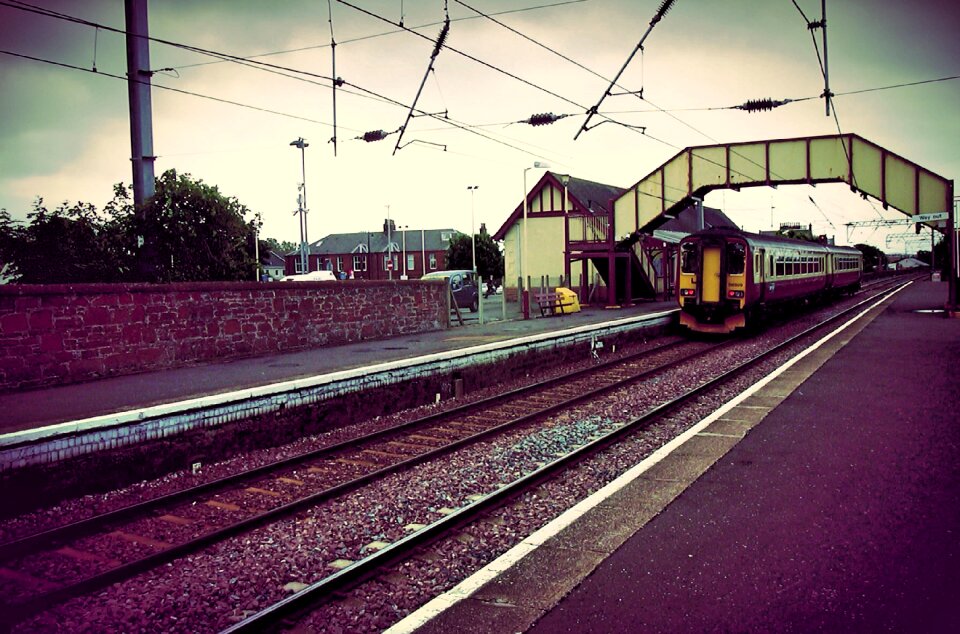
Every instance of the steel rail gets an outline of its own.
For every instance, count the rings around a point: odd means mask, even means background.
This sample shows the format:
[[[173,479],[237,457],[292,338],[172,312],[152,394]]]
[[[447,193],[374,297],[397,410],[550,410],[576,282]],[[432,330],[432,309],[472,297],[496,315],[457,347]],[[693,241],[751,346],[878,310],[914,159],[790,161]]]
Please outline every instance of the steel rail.
[[[1,604],[4,622],[19,622],[54,605],[95,591],[171,562],[188,554],[342,495],[389,475],[403,471],[494,435],[642,379],[664,371],[679,360],[672,360],[670,364],[647,369],[579,393],[571,398],[553,403],[478,432],[323,490],[251,516],[150,555],[120,565],[77,582],[36,595],[22,602]],[[407,429],[413,423],[452,417],[465,410],[483,410],[482,404],[495,404],[512,394],[521,396],[536,392],[536,387],[553,387],[573,377],[606,371],[618,365],[627,365],[639,358],[666,351],[687,343],[683,340],[583,369],[444,412],[437,413],[399,426]],[[706,354],[726,345],[732,345],[733,341],[721,343],[693,353],[678,361],[682,362]],[[374,433],[379,437],[397,428]],[[337,446],[352,445],[357,441],[348,441]]]

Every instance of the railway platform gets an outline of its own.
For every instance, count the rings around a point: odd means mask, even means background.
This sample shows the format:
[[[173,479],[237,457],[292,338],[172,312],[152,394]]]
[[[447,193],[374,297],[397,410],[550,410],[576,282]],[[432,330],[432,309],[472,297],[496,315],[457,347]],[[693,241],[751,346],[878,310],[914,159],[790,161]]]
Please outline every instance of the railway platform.
[[[615,632],[953,632],[960,631],[960,539],[960,373],[960,320],[943,317],[946,284],[919,281],[907,287],[877,309],[726,409],[706,420],[582,504],[574,519],[561,516],[480,572],[394,626],[388,632]]]
[[[426,355],[453,353],[474,346],[542,336],[580,327],[586,329],[608,323],[634,319],[675,309],[675,301],[648,302],[613,310],[597,306],[586,307],[579,313],[522,320],[517,303],[508,303],[502,311],[500,297],[493,297],[485,302],[486,322],[480,325],[476,314],[464,313],[464,326],[455,325],[445,330],[267,356],[259,356],[107,378],[77,384],[11,392],[0,394],[0,446],[4,437],[19,432],[122,412],[134,412],[155,406],[195,400],[205,397],[325,375],[390,363],[400,367]]]

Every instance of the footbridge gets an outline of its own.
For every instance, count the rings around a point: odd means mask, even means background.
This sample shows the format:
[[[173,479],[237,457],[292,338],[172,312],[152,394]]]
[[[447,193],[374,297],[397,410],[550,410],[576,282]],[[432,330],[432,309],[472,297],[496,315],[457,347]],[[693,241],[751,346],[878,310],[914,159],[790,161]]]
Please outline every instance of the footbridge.
[[[846,183],[856,193],[879,201],[885,209],[892,207],[909,217],[922,216],[925,224],[944,233],[949,241],[950,263],[948,310],[956,316],[960,312],[957,295],[958,273],[957,225],[953,210],[954,182],[855,134],[843,134],[775,140],[767,140],[688,147],[632,186],[613,203],[614,231],[621,236],[650,232],[713,190],[791,184]],[[926,220],[931,216],[939,219],[946,212],[946,220]]]

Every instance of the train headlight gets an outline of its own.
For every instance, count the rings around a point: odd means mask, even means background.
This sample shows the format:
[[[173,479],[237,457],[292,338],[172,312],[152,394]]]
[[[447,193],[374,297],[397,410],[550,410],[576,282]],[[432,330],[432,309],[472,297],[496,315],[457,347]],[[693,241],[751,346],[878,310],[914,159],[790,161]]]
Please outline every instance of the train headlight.
[[[695,289],[681,289],[680,292],[681,297],[691,297],[695,296]]]
[[[735,299],[742,299],[744,296],[744,291],[738,290],[729,290],[728,293],[728,298]]]

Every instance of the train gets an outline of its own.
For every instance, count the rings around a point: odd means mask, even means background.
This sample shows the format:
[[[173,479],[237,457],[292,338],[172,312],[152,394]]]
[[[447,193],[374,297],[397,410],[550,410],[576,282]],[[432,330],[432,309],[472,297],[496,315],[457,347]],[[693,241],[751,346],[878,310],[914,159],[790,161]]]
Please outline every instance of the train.
[[[733,228],[712,228],[686,236],[680,241],[676,293],[680,311],[680,325],[694,332],[726,334],[755,328],[769,312],[780,309],[788,311],[799,305],[855,292],[860,288],[863,275],[863,255],[857,248],[834,246],[815,242],[749,233]]]

